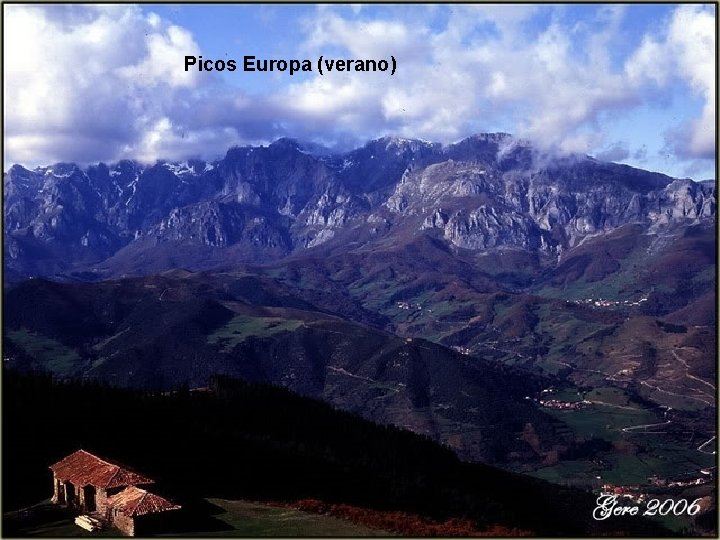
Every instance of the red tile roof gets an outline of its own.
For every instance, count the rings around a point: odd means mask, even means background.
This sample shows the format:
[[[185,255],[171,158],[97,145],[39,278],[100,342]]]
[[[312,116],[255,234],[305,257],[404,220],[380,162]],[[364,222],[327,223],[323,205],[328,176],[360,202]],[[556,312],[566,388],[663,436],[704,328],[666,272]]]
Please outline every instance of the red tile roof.
[[[105,489],[140,484],[149,484],[155,481],[115,464],[110,463],[84,450],[79,450],[49,467],[60,481],[69,481],[78,486],[91,485]]]
[[[120,492],[108,498],[108,507],[117,509],[126,515],[132,517],[178,509],[182,508],[159,496],[131,485]]]

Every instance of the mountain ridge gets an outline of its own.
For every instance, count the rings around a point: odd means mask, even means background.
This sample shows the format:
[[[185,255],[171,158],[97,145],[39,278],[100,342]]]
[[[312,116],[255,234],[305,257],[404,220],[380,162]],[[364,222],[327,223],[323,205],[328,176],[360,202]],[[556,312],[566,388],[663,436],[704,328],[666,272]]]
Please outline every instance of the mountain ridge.
[[[113,275],[113,262],[135,252],[152,259],[153,251],[163,244],[190,247],[222,248],[230,260],[239,263],[275,260],[323,245],[330,245],[350,229],[359,242],[370,244],[389,239],[396,241],[435,230],[450,248],[479,252],[500,248],[515,248],[536,251],[553,258],[590,236],[608,231],[625,224],[639,222],[654,230],[672,224],[714,219],[716,208],[715,186],[578,156],[549,158],[507,134],[479,134],[450,145],[392,137],[379,138],[346,153],[314,155],[299,142],[285,137],[265,147],[232,147],[221,160],[210,163],[195,159],[176,163],[161,161],[146,166],[127,160],[108,165],[102,163],[84,168],[62,163],[30,171],[14,164],[4,176],[5,255],[11,279],[91,271],[107,262],[103,275]],[[202,269],[192,257],[183,266]]]

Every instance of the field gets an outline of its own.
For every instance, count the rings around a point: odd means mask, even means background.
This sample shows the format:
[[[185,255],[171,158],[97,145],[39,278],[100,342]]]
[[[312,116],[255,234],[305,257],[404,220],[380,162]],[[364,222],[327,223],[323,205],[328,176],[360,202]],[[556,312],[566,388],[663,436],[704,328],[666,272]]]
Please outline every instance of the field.
[[[558,484],[588,489],[599,490],[602,485],[630,486],[635,485],[649,493],[654,492],[648,481],[649,477],[670,478],[687,473],[702,476],[697,472],[702,468],[715,466],[715,456],[700,452],[696,449],[697,443],[685,444],[677,442],[670,434],[661,432],[663,426],[649,427],[659,433],[645,433],[641,430],[623,432],[622,428],[663,422],[654,412],[635,407],[622,390],[615,388],[597,388],[587,393],[584,398],[596,402],[590,408],[576,410],[547,410],[550,414],[564,421],[578,439],[598,438],[613,443],[612,451],[600,451],[592,458],[562,461],[554,465],[534,470],[530,475]],[[668,516],[657,516],[656,520],[677,533],[689,525],[686,517]],[[677,490],[667,497],[677,499],[684,497],[690,500],[705,495],[713,486],[706,484],[681,492]],[[558,399],[573,401],[570,391],[551,396]],[[662,499],[667,496],[661,494],[652,496]],[[690,493],[691,489],[699,490],[699,494]],[[598,405],[597,401],[603,401],[609,405]]]
[[[619,440],[623,437],[622,428],[659,422],[663,421],[654,413],[644,409],[631,407],[602,405],[595,404],[590,407],[584,409],[567,411],[563,410],[547,410],[552,414],[567,424],[578,437],[596,437],[611,441]]]
[[[224,352],[229,352],[238,344],[251,336],[262,338],[269,337],[282,332],[291,332],[295,330],[303,324],[301,321],[276,317],[252,317],[244,315],[237,315],[230,320],[227,324],[216,331],[207,338],[208,343],[213,344],[222,344]]]
[[[23,329],[7,331],[7,338],[51,372],[60,375],[72,375],[81,367],[83,362],[77,352],[67,347],[58,341],[23,328]]]
[[[206,537],[210,536],[273,537],[293,537],[297,536],[312,537],[373,536],[388,536],[389,533],[355,524],[330,516],[319,515],[281,507],[275,507],[244,501],[233,501],[221,499],[207,499],[210,503],[220,508],[222,512],[214,516],[219,521],[228,526],[221,531],[202,531],[182,534],[182,536]]]
[[[572,411],[548,410],[549,413],[564,421],[578,438],[600,438],[612,443],[617,451],[609,452],[600,452],[597,460],[565,461],[553,466],[536,470],[532,475],[557,483],[591,487],[606,483],[621,485],[646,484],[648,478],[654,475],[665,477],[697,471],[701,468],[714,466],[714,456],[697,451],[694,445],[684,445],[674,441],[667,433],[622,432],[623,428],[663,422],[658,416],[650,411],[631,407],[624,404],[613,406],[595,404],[589,408]],[[585,397],[592,400],[601,399],[610,402],[623,403],[626,398],[619,389],[595,389]],[[661,431],[662,426],[653,429]]]

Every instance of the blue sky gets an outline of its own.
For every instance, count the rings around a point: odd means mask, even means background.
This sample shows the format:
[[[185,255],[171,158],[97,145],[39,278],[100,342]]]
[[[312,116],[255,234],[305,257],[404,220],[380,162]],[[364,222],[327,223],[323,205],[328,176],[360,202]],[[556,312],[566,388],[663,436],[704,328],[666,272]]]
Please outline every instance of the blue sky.
[[[680,177],[714,178],[716,157],[715,108],[715,4],[478,5],[260,5],[143,4],[139,5],[4,5],[5,168],[15,161],[32,167],[62,160],[86,163],[130,158],[148,161],[194,157],[217,158],[234,144],[263,144],[285,135],[344,149],[387,134],[450,143],[481,131],[507,131],[553,153],[579,152]],[[235,59],[240,65],[245,54],[268,59],[311,59],[313,73],[184,72],[184,55],[201,55],[207,59]],[[319,76],[314,63],[320,55],[338,58],[398,58],[398,73],[339,73]]]

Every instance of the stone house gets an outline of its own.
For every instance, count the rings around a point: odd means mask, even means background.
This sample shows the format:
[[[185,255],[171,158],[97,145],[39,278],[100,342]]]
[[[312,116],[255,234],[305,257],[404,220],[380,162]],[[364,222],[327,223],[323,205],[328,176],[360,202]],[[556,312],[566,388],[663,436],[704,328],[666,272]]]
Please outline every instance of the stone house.
[[[179,509],[180,507],[157,495],[135,486],[130,486],[108,498],[108,506],[112,523],[125,534],[129,536],[141,535],[162,530],[166,511]]]
[[[134,536],[138,531],[149,530],[160,521],[156,515],[181,507],[140,487],[152,484],[153,480],[120,465],[111,463],[83,450],[79,450],[49,467],[53,474],[53,503],[64,505],[80,513],[87,513],[115,526],[128,536]]]

